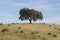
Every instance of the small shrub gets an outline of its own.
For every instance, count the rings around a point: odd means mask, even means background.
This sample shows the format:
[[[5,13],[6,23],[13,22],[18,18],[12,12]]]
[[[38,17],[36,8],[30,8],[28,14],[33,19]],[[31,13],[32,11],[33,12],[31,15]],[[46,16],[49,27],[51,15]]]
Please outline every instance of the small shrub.
[[[60,31],[60,29],[57,30]]]
[[[46,38],[41,38],[44,40],[46,40]]]
[[[38,32],[34,32],[37,34],[38,34]]]
[[[16,23],[11,23],[14,24]]]
[[[34,36],[33,39],[36,39]]]
[[[51,33],[48,33],[48,35],[51,35]]]
[[[57,25],[53,24],[51,24],[55,26]]]
[[[7,25],[10,26],[10,24]]]
[[[57,35],[53,35],[53,37],[57,37]]]
[[[30,34],[35,34],[33,32]]]
[[[44,24],[46,23],[41,23]]]
[[[55,29],[57,29],[56,27]]]
[[[36,36],[39,37],[40,37],[40,35]]]
[[[17,33],[17,31],[14,32]]]
[[[49,25],[50,28],[52,25]]]
[[[10,31],[6,28],[2,29],[2,32],[6,32]]]
[[[18,27],[18,29],[21,29],[21,27]]]
[[[23,33],[25,32],[21,30],[20,32]]]

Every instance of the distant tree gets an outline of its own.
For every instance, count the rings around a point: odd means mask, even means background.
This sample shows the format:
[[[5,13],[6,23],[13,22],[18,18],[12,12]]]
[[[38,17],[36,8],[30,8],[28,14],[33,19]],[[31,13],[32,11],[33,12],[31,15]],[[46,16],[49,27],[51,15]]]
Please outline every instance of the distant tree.
[[[37,11],[33,9],[26,8],[22,8],[19,12],[20,17],[19,18],[19,19],[24,20],[29,20],[31,25],[32,21],[31,23],[32,19],[34,21],[39,20],[37,19],[42,20],[43,18],[43,14],[39,11]]]

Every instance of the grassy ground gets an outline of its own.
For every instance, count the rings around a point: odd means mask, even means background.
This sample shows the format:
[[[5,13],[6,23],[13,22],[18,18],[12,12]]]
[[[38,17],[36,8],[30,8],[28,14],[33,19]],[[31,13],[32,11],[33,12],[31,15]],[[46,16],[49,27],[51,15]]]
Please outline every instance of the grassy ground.
[[[60,40],[60,25],[48,24],[4,24],[2,25],[1,23],[0,28],[0,40]]]

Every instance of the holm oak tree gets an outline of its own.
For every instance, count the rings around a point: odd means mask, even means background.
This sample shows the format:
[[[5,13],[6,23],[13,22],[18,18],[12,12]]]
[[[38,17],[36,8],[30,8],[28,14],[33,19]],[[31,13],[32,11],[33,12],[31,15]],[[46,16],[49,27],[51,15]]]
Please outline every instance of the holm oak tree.
[[[26,8],[22,8],[19,12],[20,17],[19,18],[19,19],[24,20],[29,20],[31,25],[33,19],[33,21],[39,20],[42,20],[43,19],[43,15],[41,11],[39,11],[32,9]]]

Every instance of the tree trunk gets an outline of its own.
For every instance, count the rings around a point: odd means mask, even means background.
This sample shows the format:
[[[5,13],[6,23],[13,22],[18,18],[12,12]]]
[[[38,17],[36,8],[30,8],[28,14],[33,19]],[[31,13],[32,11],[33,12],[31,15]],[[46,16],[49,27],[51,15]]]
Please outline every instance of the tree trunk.
[[[30,18],[29,22],[30,20],[30,25],[32,23]]]

